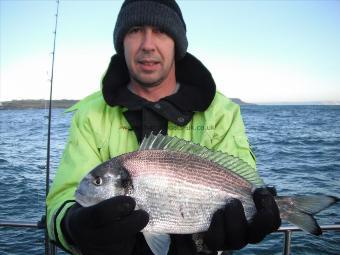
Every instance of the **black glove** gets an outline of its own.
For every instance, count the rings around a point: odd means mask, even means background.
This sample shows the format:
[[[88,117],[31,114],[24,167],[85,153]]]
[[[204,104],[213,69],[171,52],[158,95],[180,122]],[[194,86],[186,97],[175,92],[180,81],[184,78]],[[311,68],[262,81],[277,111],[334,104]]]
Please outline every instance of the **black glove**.
[[[170,234],[171,240],[171,242],[168,254],[175,255],[183,255],[181,254],[190,255],[195,255],[197,254],[196,249],[196,247],[191,234],[172,234],[171,236]]]
[[[67,241],[79,249],[83,255],[96,255],[117,254],[128,255],[132,254],[136,240],[136,234],[142,230],[147,225],[149,218],[148,214],[142,210],[134,210],[135,206],[135,202],[133,198],[126,196],[118,196],[106,200],[96,205],[88,207],[82,207],[77,203],[70,208],[63,219],[61,225],[62,231]]]
[[[238,199],[234,199],[226,204],[225,208],[217,210],[214,214],[209,229],[204,235],[204,241],[208,248],[214,251],[229,250],[237,250],[242,248],[249,243],[257,243],[263,240],[266,235],[277,230],[281,224],[281,221],[278,207],[274,199],[276,192],[274,188],[257,188],[253,194],[253,198],[257,211],[251,220],[247,222],[242,204]]]

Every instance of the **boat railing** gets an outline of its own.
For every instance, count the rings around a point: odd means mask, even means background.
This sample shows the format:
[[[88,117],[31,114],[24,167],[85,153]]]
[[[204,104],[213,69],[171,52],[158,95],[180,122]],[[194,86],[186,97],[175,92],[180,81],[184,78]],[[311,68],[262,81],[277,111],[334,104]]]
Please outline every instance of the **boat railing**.
[[[283,242],[284,242],[282,255],[290,255],[291,253],[291,247],[292,233],[294,232],[303,231],[297,227],[293,226],[283,226],[278,229],[277,233],[282,233],[284,234],[284,238]],[[36,222],[14,221],[0,221],[0,227],[31,228],[41,229],[45,229],[44,217],[43,219],[35,223]],[[328,225],[321,225],[320,228],[321,228],[323,232],[328,231],[340,231],[340,224],[332,224]],[[57,254],[57,250],[55,246],[51,244],[52,249],[50,250],[54,250],[53,254]]]

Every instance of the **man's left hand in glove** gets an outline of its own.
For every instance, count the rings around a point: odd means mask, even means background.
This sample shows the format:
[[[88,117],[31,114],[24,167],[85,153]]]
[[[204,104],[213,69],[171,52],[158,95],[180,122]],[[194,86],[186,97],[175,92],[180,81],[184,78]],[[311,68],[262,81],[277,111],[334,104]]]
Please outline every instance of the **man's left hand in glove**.
[[[247,221],[242,204],[239,199],[233,199],[228,202],[225,207],[216,211],[213,216],[209,229],[204,234],[204,241],[208,248],[213,251],[234,250],[241,249],[249,243],[257,243],[263,240],[265,236],[277,230],[281,224],[280,213],[274,198],[276,194],[275,189],[271,188],[257,188],[253,194],[253,198],[257,211],[250,221]]]

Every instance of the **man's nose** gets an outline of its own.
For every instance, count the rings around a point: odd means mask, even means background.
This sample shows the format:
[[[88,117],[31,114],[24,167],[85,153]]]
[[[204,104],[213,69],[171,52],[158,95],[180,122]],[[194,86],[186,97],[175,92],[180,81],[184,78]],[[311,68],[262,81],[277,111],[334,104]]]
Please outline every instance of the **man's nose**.
[[[141,47],[143,51],[153,51],[155,48],[155,44],[153,30],[150,28],[146,28],[144,32],[144,34]]]

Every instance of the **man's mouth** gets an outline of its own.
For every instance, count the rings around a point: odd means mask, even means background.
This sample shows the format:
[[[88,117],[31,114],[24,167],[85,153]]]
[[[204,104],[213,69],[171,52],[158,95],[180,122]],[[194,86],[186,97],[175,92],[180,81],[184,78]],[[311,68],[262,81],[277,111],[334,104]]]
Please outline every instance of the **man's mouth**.
[[[159,62],[158,61],[148,60],[142,60],[137,62],[143,65],[149,65],[149,66],[158,64]]]
[[[159,61],[151,60],[139,60],[136,62],[140,65],[143,70],[148,71],[153,71],[157,68],[160,63]]]

